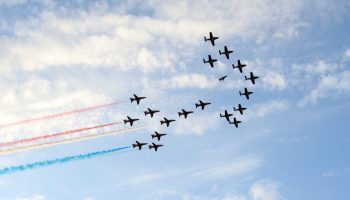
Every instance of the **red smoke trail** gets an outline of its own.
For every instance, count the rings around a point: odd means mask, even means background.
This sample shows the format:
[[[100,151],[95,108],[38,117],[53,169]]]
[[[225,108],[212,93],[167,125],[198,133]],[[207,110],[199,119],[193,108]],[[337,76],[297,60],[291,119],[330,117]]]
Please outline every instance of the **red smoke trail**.
[[[125,102],[126,101],[117,101],[119,102],[115,102],[107,104],[100,105],[84,108],[71,111],[64,112],[56,114],[48,115],[40,117],[34,118],[12,123],[0,125],[0,129],[1,129],[13,126],[25,124],[38,121],[50,119],[74,114],[88,111],[101,108],[112,106],[118,104]]]
[[[82,128],[68,131],[51,134],[40,136],[35,137],[31,138],[22,139],[8,142],[0,143],[0,147],[1,147],[18,144],[23,143],[31,142],[39,140],[46,139],[54,137],[62,136],[71,134],[84,131],[101,128],[110,126],[122,123],[123,122],[114,122],[116,123],[111,123],[97,126],[91,127]]]

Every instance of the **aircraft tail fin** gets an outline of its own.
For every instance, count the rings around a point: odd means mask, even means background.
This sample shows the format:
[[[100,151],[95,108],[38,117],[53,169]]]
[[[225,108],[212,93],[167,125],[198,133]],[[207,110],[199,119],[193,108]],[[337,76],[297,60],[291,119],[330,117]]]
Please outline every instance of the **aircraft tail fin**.
[[[205,59],[203,59],[203,63],[206,63]]]
[[[130,99],[131,103],[136,99],[131,98]]]
[[[151,135],[151,136],[153,140],[156,136],[155,135]]]
[[[220,49],[219,51],[219,55],[223,54]]]
[[[207,41],[208,40],[204,35],[204,41]]]
[[[249,80],[248,79],[245,75],[245,80]]]
[[[132,144],[132,145],[134,149],[137,145],[136,144]]]
[[[147,146],[150,148],[148,149],[152,149],[153,148],[152,145]]]
[[[145,116],[148,114],[146,113],[148,112],[144,111]]]
[[[197,108],[201,105],[196,104],[195,103],[196,107]]]
[[[182,114],[181,112],[178,112],[178,113],[179,118]]]
[[[124,122],[125,125],[127,122],[127,120],[123,120]]]

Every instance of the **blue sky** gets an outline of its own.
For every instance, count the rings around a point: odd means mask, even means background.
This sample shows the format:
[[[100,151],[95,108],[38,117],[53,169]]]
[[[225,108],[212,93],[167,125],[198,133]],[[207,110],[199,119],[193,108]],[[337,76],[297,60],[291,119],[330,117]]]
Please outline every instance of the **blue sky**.
[[[350,195],[348,188],[350,184],[349,134],[350,130],[348,123],[350,84],[350,62],[349,13],[350,3],[346,1],[303,0],[283,1],[264,0],[254,1],[241,0],[203,1],[60,1],[0,0],[0,124],[120,100],[126,100],[134,93],[149,97],[139,106],[128,103],[84,113],[1,130],[0,138],[2,142],[117,121],[128,115],[140,116],[146,107],[157,108],[163,111],[154,119],[142,118],[139,124],[149,125],[146,129],[129,133],[1,156],[0,163],[2,167],[131,145],[135,140],[151,142],[150,133],[155,130],[169,134],[161,141],[165,146],[156,153],[149,151],[129,151],[102,157],[0,176],[0,199],[32,200],[71,199],[93,200],[106,199],[140,199],[227,200],[348,199]],[[238,116],[243,122],[238,130],[217,116],[225,109],[231,109],[239,103],[249,108],[243,117]],[[252,71],[261,77],[254,86],[244,81],[241,75],[230,67],[238,58],[247,64],[246,74]],[[183,108],[191,110],[198,98],[214,103],[204,111],[197,110],[188,120],[179,119],[176,113]],[[215,48],[202,40],[209,30],[220,37]],[[220,60],[213,69],[201,62],[209,54],[215,55]],[[178,120],[171,128],[160,127],[158,120],[164,116]],[[229,60],[216,54],[225,45],[234,50],[233,57]],[[245,86],[254,91],[252,99],[248,101],[237,95]],[[226,74],[230,76],[223,82],[218,82],[216,78]],[[121,125],[106,130],[120,129],[125,126]]]

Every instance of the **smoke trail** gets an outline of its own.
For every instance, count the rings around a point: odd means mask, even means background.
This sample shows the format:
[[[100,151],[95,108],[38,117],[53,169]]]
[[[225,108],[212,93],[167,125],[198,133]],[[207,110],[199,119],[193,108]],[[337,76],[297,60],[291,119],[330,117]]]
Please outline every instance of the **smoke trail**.
[[[122,123],[120,122],[114,122],[116,123],[112,123],[100,125],[92,127],[89,127],[72,130],[68,131],[51,134],[45,135],[29,138],[12,141],[8,142],[0,143],[0,147],[1,147],[18,144],[22,143],[33,142],[38,140],[47,139],[49,138],[61,136],[68,135],[79,132],[95,129],[106,127]]]
[[[53,165],[66,163],[68,162],[81,160],[88,159],[113,153],[122,150],[130,148],[132,146],[124,146],[126,147],[117,148],[106,150],[88,153],[86,154],[82,154],[60,158],[49,160],[36,162],[23,165],[13,166],[0,169],[0,175],[3,175],[17,172],[29,170],[41,167],[51,166]]]
[[[50,142],[25,146],[3,150],[0,151],[0,155],[4,155],[22,151],[26,151],[35,149],[49,147],[61,144],[64,144],[76,142],[86,140],[92,139],[104,136],[113,135],[139,130],[144,128],[148,126],[139,126],[139,127],[123,129],[112,131],[101,133],[94,134],[80,137],[76,138],[72,138],[66,139],[59,141]]]
[[[55,114],[43,116],[41,117],[33,118],[21,121],[5,124],[0,125],[0,129],[1,129],[18,125],[21,125],[38,121],[56,118],[59,117],[70,115],[78,113],[85,112],[92,110],[101,108],[108,107],[122,103],[127,102],[125,101],[118,101],[116,102],[112,102],[112,103],[94,106],[80,109],[69,111]]]

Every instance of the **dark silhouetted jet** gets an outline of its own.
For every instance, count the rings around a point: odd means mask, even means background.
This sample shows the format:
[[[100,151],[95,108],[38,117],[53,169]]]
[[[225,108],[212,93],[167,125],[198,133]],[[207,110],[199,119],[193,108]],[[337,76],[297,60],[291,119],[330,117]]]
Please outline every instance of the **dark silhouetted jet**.
[[[220,38],[218,37],[213,36],[212,32],[209,32],[209,39],[207,39],[204,35],[204,41],[207,42],[205,41],[210,41],[213,47],[214,45],[215,47],[215,40]]]
[[[206,102],[202,102],[201,100],[198,101],[200,102],[195,104],[196,108],[201,107],[202,110],[204,110],[204,108],[206,105],[210,105],[212,103],[207,102],[206,104]]]
[[[160,121],[161,125],[166,124],[168,128],[170,126],[168,125],[172,122],[176,121],[177,120],[169,119],[168,119],[164,117],[164,118],[165,119]]]
[[[141,150],[143,145],[147,145],[147,143],[141,143],[137,141],[136,140],[136,144],[132,144],[133,148],[134,148],[138,147],[139,149],[140,150]]]
[[[137,106],[139,104],[140,100],[147,98],[145,97],[139,97],[135,94],[134,93],[134,97],[130,98],[131,104],[134,100],[135,101],[137,102]]]
[[[164,145],[152,143],[152,145],[149,145],[149,147],[150,151],[153,147],[156,152],[158,148],[162,146],[164,146]]]
[[[140,120],[138,119],[134,118],[136,119],[131,118],[128,116],[127,115],[127,119],[123,120],[124,122],[124,124],[129,123],[130,123],[130,127],[131,125],[132,127],[134,122]]]
[[[203,63],[209,63],[212,68],[214,67],[214,62],[218,61],[216,60],[218,59],[214,59],[210,56],[212,55],[208,55],[208,59],[207,62],[204,58],[203,61]]]
[[[224,81],[227,76],[228,75],[224,76],[223,76],[219,78],[219,81]]]
[[[179,118],[182,114],[186,120],[187,117],[189,113],[190,114],[194,112],[192,111],[187,111],[183,109],[182,108],[182,112],[178,112]]]
[[[259,76],[254,76],[253,72],[250,72],[250,76],[248,79],[245,75],[245,80],[251,80],[252,84],[255,84],[255,80],[259,78]]]
[[[158,140],[159,141],[161,137],[166,135],[168,134],[159,133],[156,131],[154,132],[156,133],[151,135],[153,140],[153,138],[157,138]]]
[[[230,122],[230,124],[234,124],[236,128],[238,128],[238,124],[242,122],[240,121],[238,121],[234,116],[234,121],[232,122]]]
[[[233,53],[233,51],[232,50],[228,50],[227,46],[224,46],[224,50],[222,53],[220,49],[219,51],[220,56],[221,55],[224,54],[228,60],[229,58],[229,54]]]
[[[154,115],[154,114],[161,111],[157,110],[152,110],[149,108],[148,107],[148,111],[144,111],[145,116],[149,114],[151,117],[152,119]]]
[[[239,111],[240,114],[243,115],[243,111],[247,109],[247,108],[241,106],[241,104],[238,104],[238,108],[237,109],[234,107],[233,106],[234,111]]]
[[[239,93],[241,96],[244,95],[246,98],[247,99],[249,100],[249,95],[253,94],[253,92],[249,92],[246,87],[245,89],[244,87],[244,92],[242,93],[240,90]]]
[[[225,117],[228,122],[230,122],[230,119],[229,118],[234,115],[229,113],[228,113],[226,109],[224,113],[225,114],[221,114],[220,112],[220,117]]]
[[[234,64],[232,64],[233,69],[238,68],[241,74],[242,72],[243,74],[243,67],[246,67],[246,64],[241,64],[240,60],[236,61],[238,62],[237,66],[234,66]]]

